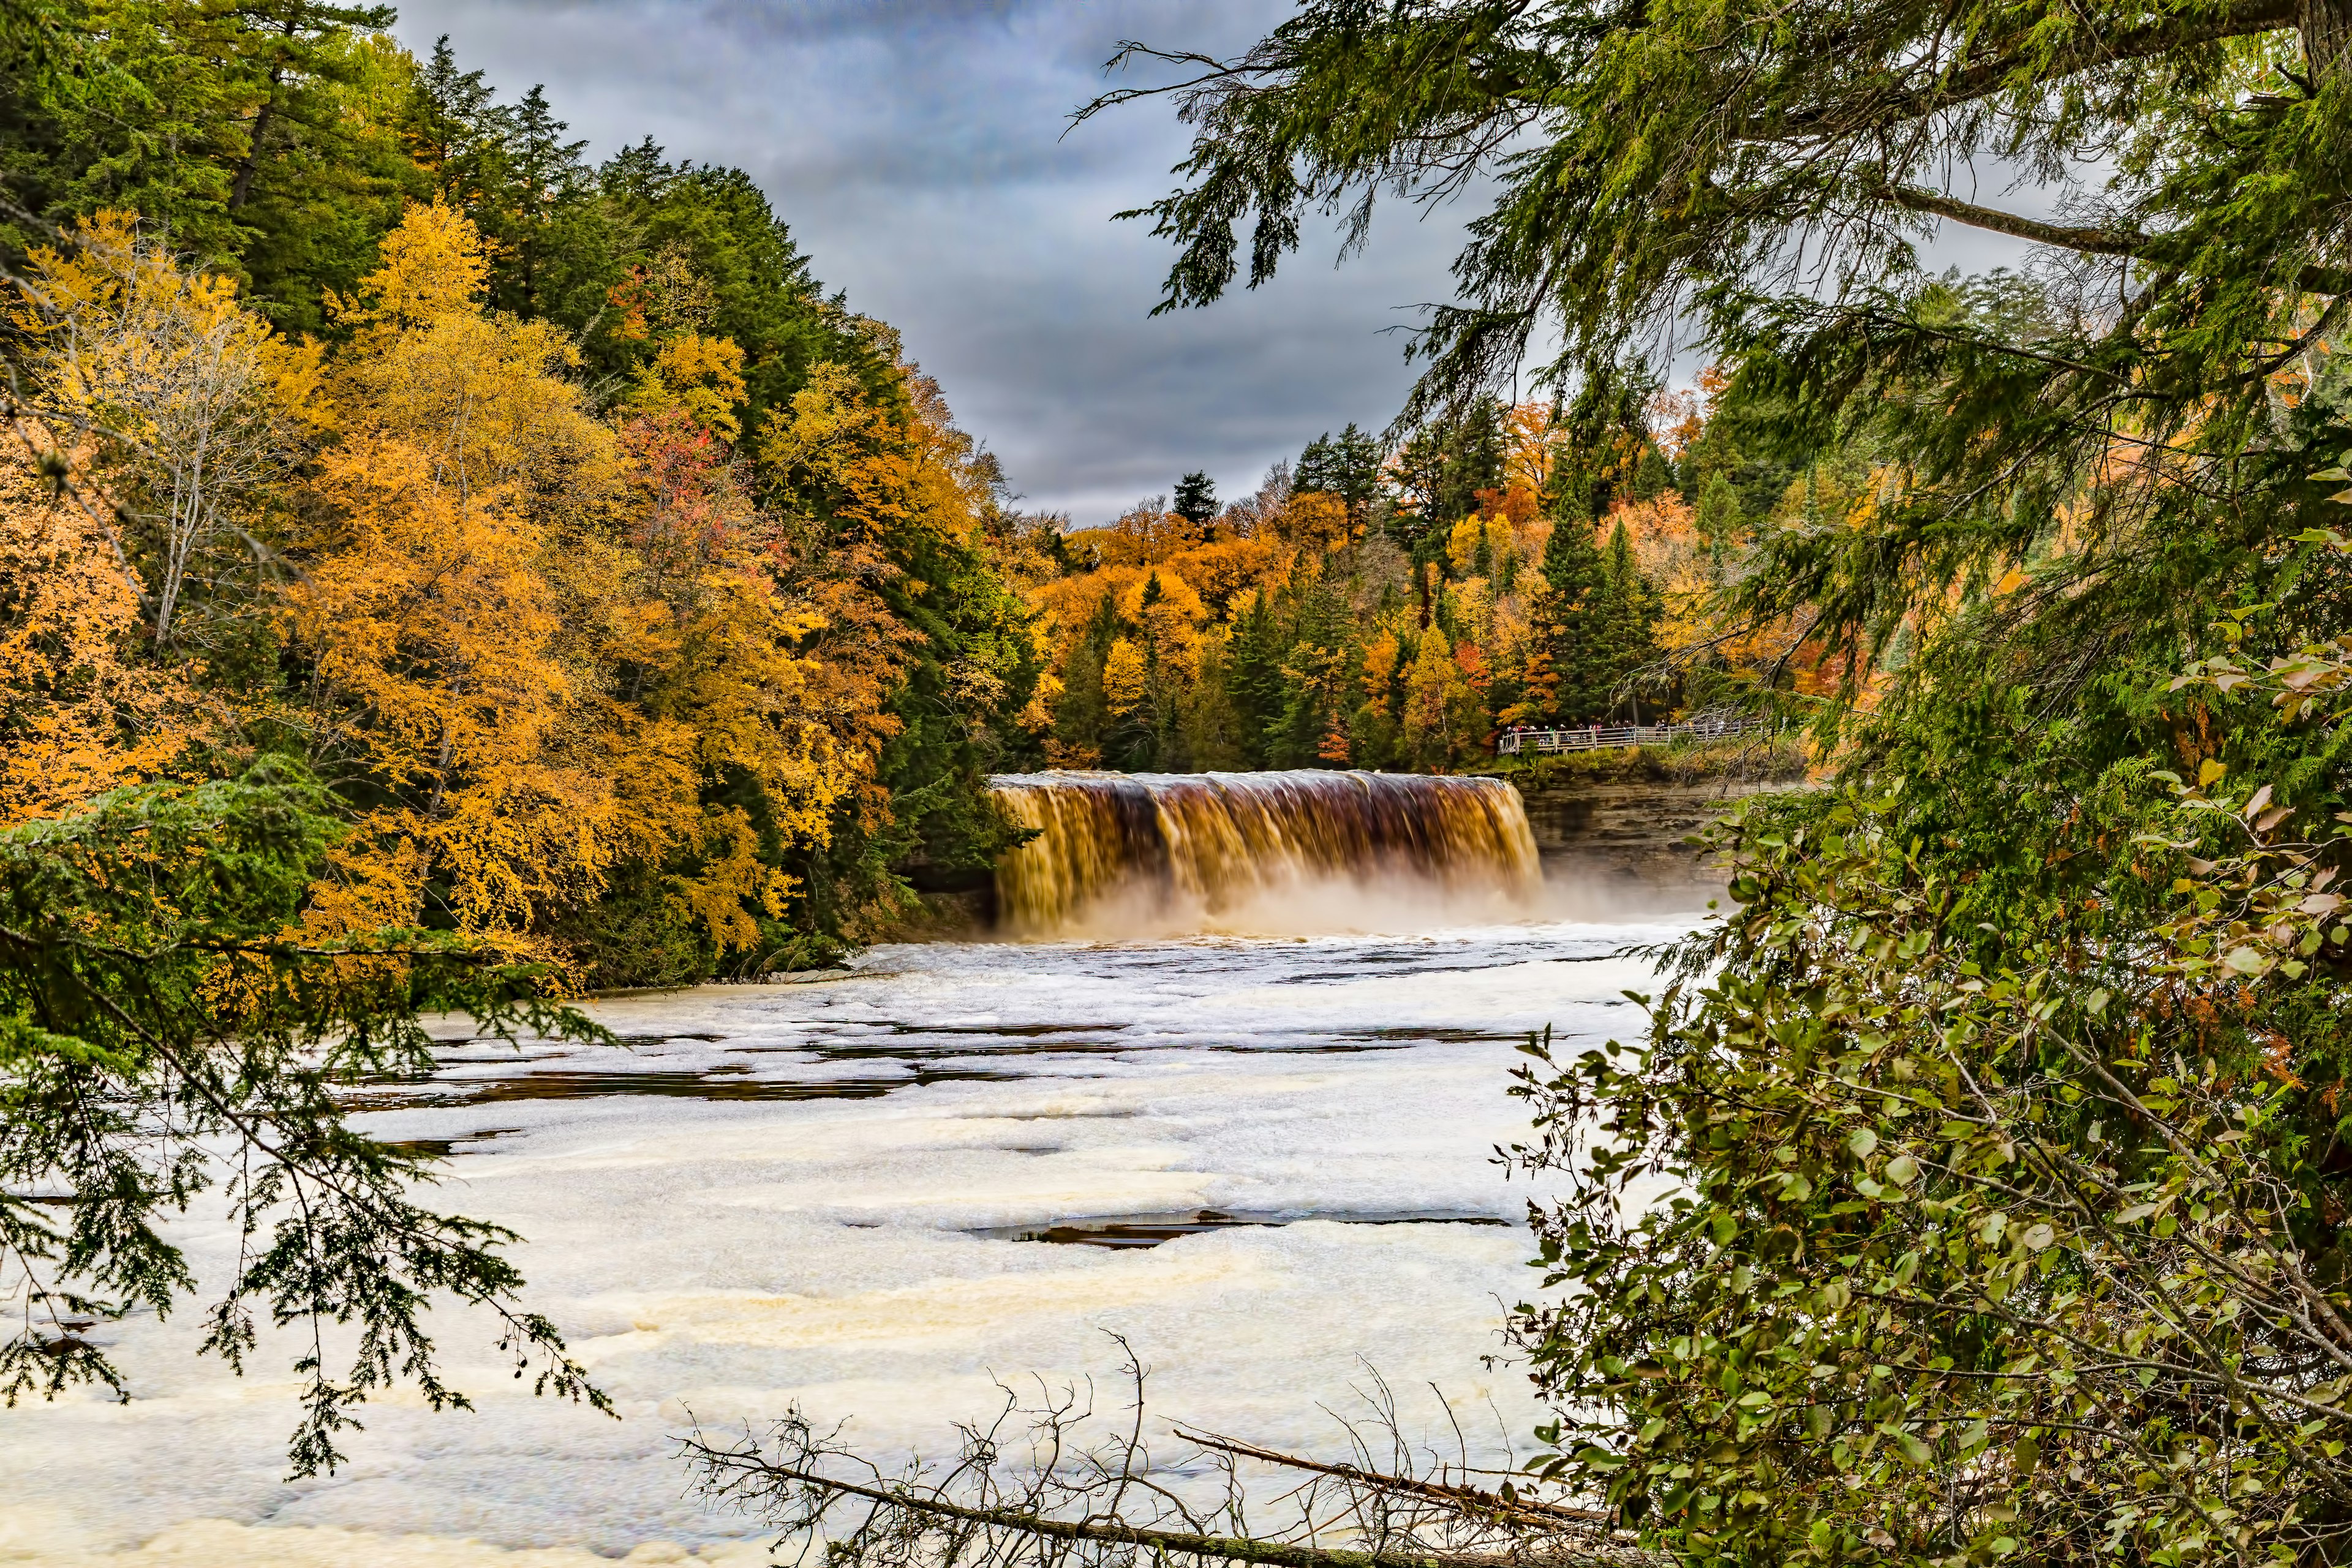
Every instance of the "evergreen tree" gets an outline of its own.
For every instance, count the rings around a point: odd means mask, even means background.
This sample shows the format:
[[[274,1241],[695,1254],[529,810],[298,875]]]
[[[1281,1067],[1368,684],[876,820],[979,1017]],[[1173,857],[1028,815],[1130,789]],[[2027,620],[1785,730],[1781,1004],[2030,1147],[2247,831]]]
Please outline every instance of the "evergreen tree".
[[[1197,656],[1197,674],[1181,697],[1182,752],[1186,767],[1202,771],[1242,771],[1251,764],[1244,718],[1234,700],[1231,681],[1230,640],[1222,628],[1212,628],[1202,638]]]
[[[1695,510],[1695,524],[1708,551],[1711,576],[1720,583],[1727,560],[1744,521],[1739,494],[1727,476],[1719,470],[1709,473]]]
[[[1176,486],[1171,510],[1197,529],[1204,526],[1216,516],[1218,510],[1214,483],[1205,472],[1196,470],[1182,477]]]
[[[1330,433],[1327,431],[1307,444],[1293,468],[1292,479],[1295,489],[1304,492],[1318,491],[1337,494],[1338,479],[1334,446]]]
[[[1439,560],[1454,524],[1481,510],[1480,492],[1499,489],[1504,482],[1505,408],[1497,399],[1483,395],[1413,431],[1399,452],[1395,471],[1405,502],[1391,522],[1395,539],[1417,563]]]
[[[618,279],[609,240],[583,231],[593,222],[593,179],[583,156],[586,142],[563,140],[568,124],[556,117],[541,86],[535,84],[504,119],[500,184],[476,218],[493,248],[492,299],[499,307],[527,317],[547,317],[577,326],[587,301],[573,297],[582,288],[593,290],[593,308],[602,306],[604,290]]]
[[[1355,628],[1342,585],[1318,572],[1294,584],[1289,599],[1290,616],[1279,674],[1280,707],[1270,721],[1266,751],[1267,766],[1278,768],[1313,767],[1332,762],[1327,742],[1344,731],[1344,688],[1354,667]]]
[[[1610,669],[1608,652],[1608,567],[1594,542],[1591,526],[1578,513],[1572,491],[1559,497],[1539,569],[1543,582],[1533,606],[1536,633],[1532,668],[1527,679],[1528,710],[1513,717],[1571,723],[1599,717],[1605,708]]]
[[[1318,491],[1339,496],[1355,516],[1379,493],[1382,451],[1378,442],[1350,421],[1336,439],[1327,432],[1308,444],[1300,456],[1293,477],[1294,489],[1302,491]]]
[[[273,0],[234,5],[164,0],[53,0],[19,44],[0,44],[0,170],[12,206],[33,219],[29,226],[0,215],[0,251],[14,265],[55,226],[104,208],[138,211],[152,233],[169,233],[174,249],[249,283],[252,299],[282,326],[320,328],[322,287],[348,288],[371,264],[373,239],[398,219],[402,192],[415,189],[415,175],[393,133],[404,64],[379,42],[390,8]]]
[[[1443,465],[1433,500],[1433,521],[1448,528],[1464,517],[1476,514],[1482,507],[1481,492],[1500,489],[1504,477],[1504,405],[1494,397],[1481,397],[1473,400],[1441,426]]]
[[[1241,721],[1241,748],[1245,766],[1255,769],[1268,765],[1269,747],[1284,706],[1283,671],[1290,643],[1281,633],[1269,589],[1260,589],[1234,625],[1231,646],[1229,683],[1234,703]]]
[[[1054,704],[1055,732],[1059,742],[1073,753],[1089,755],[1098,763],[1106,756],[1110,720],[1104,686],[1105,666],[1119,630],[1116,605],[1108,593],[1099,601],[1069,653],[1063,670],[1063,689]]]
[[[428,182],[430,193],[473,217],[481,212],[495,190],[504,184],[505,116],[481,69],[460,72],[448,34],[438,37],[428,59],[415,71],[401,123],[401,138],[409,155]]]
[[[1640,722],[1640,688],[1634,683],[1638,673],[1660,658],[1654,634],[1660,611],[1656,591],[1641,569],[1622,518],[1611,531],[1597,603],[1591,618],[1595,644],[1591,659],[1597,702],[1612,714],[1622,706],[1636,722]]]
[[[1652,387],[1646,380],[1604,365],[1590,369],[1583,377],[1576,397],[1563,408],[1553,432],[1554,453],[1551,488],[1559,506],[1596,527],[1620,499],[1639,499],[1646,483],[1651,496],[1671,484],[1672,476],[1648,431],[1644,413]]]

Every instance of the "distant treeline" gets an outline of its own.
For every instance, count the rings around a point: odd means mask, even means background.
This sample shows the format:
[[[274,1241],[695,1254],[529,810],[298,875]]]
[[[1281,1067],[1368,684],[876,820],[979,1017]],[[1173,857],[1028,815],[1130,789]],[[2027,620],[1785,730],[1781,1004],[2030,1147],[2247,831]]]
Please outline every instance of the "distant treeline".
[[[1718,606],[1755,559],[1761,536],[1842,510],[1867,472],[1838,462],[1799,468],[1749,454],[1740,409],[1713,375],[1693,395],[1601,381],[1570,405],[1475,400],[1390,446],[1350,426],[1275,468],[1256,494],[1220,509],[1201,475],[1104,528],[1034,529],[1025,587],[1045,613],[1051,642],[1049,754],[1061,765],[1170,771],[1329,766],[1454,769],[1488,758],[1499,725],[1659,719],[1735,699],[1752,683],[1812,684],[1820,652],[1787,616],[1736,626]]]

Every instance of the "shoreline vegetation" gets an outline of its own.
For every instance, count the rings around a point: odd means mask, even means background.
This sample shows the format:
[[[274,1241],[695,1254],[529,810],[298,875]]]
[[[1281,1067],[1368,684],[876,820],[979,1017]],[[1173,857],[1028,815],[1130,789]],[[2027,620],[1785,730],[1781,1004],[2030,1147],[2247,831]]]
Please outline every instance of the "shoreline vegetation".
[[[1200,1434],[1194,1446],[1337,1487],[1273,1538],[1155,1489],[1134,1437],[1068,1450],[1066,1409],[1027,1413],[1049,1462],[1025,1472],[982,1436],[961,1468],[893,1477],[788,1411],[769,1440],[694,1450],[710,1493],[804,1535],[846,1498],[872,1508],[826,1540],[833,1568],[1136,1564],[1169,1556],[1329,1568],[1638,1561],[1713,1568],[2342,1563],[2352,1551],[2352,0],[1912,5],[1309,0],[1233,60],[1129,45],[1114,64],[1181,78],[1113,89],[1079,118],[1171,96],[1194,140],[1174,190],[1139,213],[1175,247],[1161,305],[1194,309],[1280,270],[1311,217],[1394,198],[1486,203],[1412,347],[1426,374],[1387,436],[1321,436],[1231,505],[1197,472],[1101,528],[1013,511],[1003,477],[890,329],[828,293],[752,179],[637,144],[592,164],[539,89],[505,103],[446,47],[411,57],[383,10],[296,0],[29,0],[0,9],[9,422],[0,459],[0,1279],[6,1398],[122,1386],[95,1324],[206,1296],[205,1351],[242,1367],[260,1324],[358,1327],[352,1359],[302,1358],[294,1473],[334,1468],[362,1403],[397,1386],[451,1408],[424,1313],[453,1299],[498,1321],[519,1377],[593,1409],[605,1398],[525,1300],[505,1231],[411,1202],[432,1161],[351,1131],[335,1085],[431,1064],[425,1012],[468,1011],[490,1032],[604,1037],[561,999],[583,987],[821,963],[889,930],[925,884],[982,874],[1015,837],[984,779],[1043,766],[1494,768],[1494,727],[1738,708],[1805,719],[1808,789],[1762,793],[1722,829],[1732,908],[1666,956],[1632,1040],[1531,1040],[1516,1084],[1531,1124],[1506,1159],[1564,1194],[1530,1211],[1539,1271],[1507,1332],[1549,1414],[1526,1475],[1326,1463]],[[208,1187],[251,1240],[231,1281],[193,1279],[170,1222]],[[1731,761],[1672,752],[1524,763],[1539,788]],[[1948,225],[2023,246],[2017,268],[1931,274],[1919,247]],[[2019,173],[2000,197],[1950,177],[1981,156]]]
[[[1679,786],[1717,782],[1798,784],[1809,780],[1813,771],[1809,748],[1801,735],[1672,742],[1667,744],[1497,757],[1487,765],[1465,770],[1474,774],[1502,778],[1525,792],[1574,789],[1580,785],[1649,783]]]

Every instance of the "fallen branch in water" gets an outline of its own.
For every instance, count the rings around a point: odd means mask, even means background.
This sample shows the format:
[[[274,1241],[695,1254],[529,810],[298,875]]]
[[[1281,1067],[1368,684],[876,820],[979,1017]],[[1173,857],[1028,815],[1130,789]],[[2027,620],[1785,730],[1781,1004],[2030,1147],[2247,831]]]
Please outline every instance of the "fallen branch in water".
[[[793,1482],[933,1517],[1010,1531],[1055,1541],[1136,1547],[1213,1560],[1268,1564],[1277,1568],[1518,1568],[1531,1559],[1496,1554],[1472,1554],[1370,1552],[1290,1544],[1274,1541],[1053,1519],[1011,1510],[971,1508],[900,1489],[851,1482],[767,1459],[751,1448],[719,1449],[691,1437],[687,1442],[688,1454],[709,1473],[732,1472],[758,1483]],[[733,1499],[742,1495],[730,1486],[704,1487],[707,1492]]]
[[[1499,1519],[1531,1525],[1577,1526],[1610,1525],[1614,1520],[1604,1510],[1571,1507],[1465,1486],[1394,1476],[1353,1466],[1314,1461],[1213,1434],[1193,1432],[1179,1426],[1177,1435],[1195,1446],[1284,1468],[1329,1476],[1353,1485],[1422,1498],[1491,1514]]]
[[[1093,1415],[1091,1386],[1046,1389],[1028,1405],[1011,1390],[992,1423],[961,1427],[961,1452],[943,1468],[915,1462],[891,1474],[842,1442],[840,1426],[822,1432],[795,1407],[764,1435],[720,1443],[698,1429],[682,1445],[705,1496],[741,1510],[801,1540],[803,1558],[821,1545],[826,1568],[1162,1568],[1172,1558],[1278,1568],[1647,1568],[1657,1561],[1612,1528],[1609,1514],[1543,1498],[1457,1485],[1443,1477],[1470,1471],[1465,1443],[1459,1467],[1430,1458],[1431,1475],[1391,1474],[1375,1468],[1360,1423],[1344,1422],[1364,1464],[1328,1464],[1234,1439],[1177,1429],[1192,1451],[1177,1465],[1154,1463],[1144,1436],[1143,1370],[1127,1351],[1135,1403],[1108,1438],[1082,1442]],[[1236,1459],[1306,1473],[1311,1479],[1262,1503],[1290,1510],[1291,1522],[1276,1531],[1255,1528]],[[1392,1397],[1375,1373],[1371,1426],[1392,1446],[1400,1471],[1420,1467],[1404,1444]]]

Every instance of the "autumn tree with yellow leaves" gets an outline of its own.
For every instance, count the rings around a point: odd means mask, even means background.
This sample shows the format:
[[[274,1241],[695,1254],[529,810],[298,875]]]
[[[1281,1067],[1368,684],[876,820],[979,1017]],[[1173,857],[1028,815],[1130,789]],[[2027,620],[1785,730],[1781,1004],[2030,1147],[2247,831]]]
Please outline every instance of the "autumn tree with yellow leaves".
[[[488,309],[490,261],[471,220],[440,202],[415,205],[379,247],[379,266],[328,303],[337,342],[282,341],[219,278],[190,273],[128,214],[104,214],[37,255],[16,311],[39,413],[18,423],[3,549],[37,571],[6,622],[10,811],[65,810],[111,784],[293,750],[333,785],[350,818],[307,903],[306,922],[327,932],[402,924],[493,934],[589,982],[687,978],[717,968],[806,961],[915,910],[896,867],[929,858],[985,868],[1005,831],[989,814],[978,757],[1034,742],[1013,719],[1034,693],[1037,651],[1026,611],[992,574],[993,471],[919,374],[895,368],[877,389],[850,363],[823,363],[745,437],[745,354],[730,340],[683,328],[662,340],[609,405],[599,406],[572,338],[554,324]],[[946,757],[953,778],[903,811],[906,774]],[[268,659],[208,658],[226,626]]]

